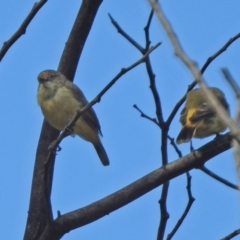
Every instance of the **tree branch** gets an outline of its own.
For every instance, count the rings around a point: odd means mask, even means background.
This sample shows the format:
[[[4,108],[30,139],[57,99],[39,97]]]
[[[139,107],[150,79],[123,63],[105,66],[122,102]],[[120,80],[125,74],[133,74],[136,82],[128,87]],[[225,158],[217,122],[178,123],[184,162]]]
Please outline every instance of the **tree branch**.
[[[156,45],[151,47],[141,58],[127,68],[122,68],[120,72],[105,86],[97,96],[84,107],[80,110],[78,111],[74,117],[70,122],[65,128],[55,141],[51,144],[50,151],[51,152],[56,150],[57,147],[65,136],[68,135],[68,129],[72,129],[74,125],[80,116],[81,116],[91,107],[98,102],[100,102],[101,98],[116,82],[119,78],[129,71],[145,61],[146,58],[148,58],[148,55],[157,48],[160,44],[161,43],[157,43]],[[47,156],[51,156],[51,153],[50,152],[49,155]],[[47,162],[48,160],[50,158],[47,158]]]
[[[45,160],[48,154],[48,148],[52,141],[57,138],[59,132],[52,127],[45,121],[44,121],[38,145],[36,156],[32,185],[29,209],[27,222],[25,231],[24,240],[30,240],[39,239],[46,226],[52,222],[52,212],[50,199],[54,166],[55,156],[54,152],[51,155],[51,160],[46,168]],[[73,79],[81,53],[99,7],[102,1],[103,0],[83,0],[79,11],[75,21],[59,63],[58,71],[62,72],[69,80]]]
[[[0,62],[1,62],[3,58],[12,45],[23,35],[26,33],[26,30],[28,26],[37,13],[47,1],[48,0],[40,0],[39,2],[35,3],[34,4],[34,5],[30,12],[21,25],[18,30],[14,33],[10,39],[5,42],[4,43],[0,51]]]
[[[240,190],[238,186],[230,182],[223,178],[211,171],[207,168],[204,166],[200,166],[202,167],[198,168],[208,175],[218,181],[226,185],[227,186],[232,188],[236,190]]]
[[[187,215],[192,205],[195,200],[196,199],[192,196],[191,187],[191,176],[188,171],[186,174],[187,176],[187,185],[186,189],[187,187],[188,198],[188,202],[186,207],[185,210],[175,226],[172,231],[168,234],[167,239],[168,240],[172,239],[172,238],[179,228],[183,222]]]
[[[240,229],[238,229],[232,232],[232,233],[221,239],[222,240],[230,240],[236,236],[240,234]]]
[[[114,193],[102,199],[84,207],[62,215],[56,219],[50,224],[48,226],[39,240],[56,240],[62,237],[66,233],[76,228],[83,226],[99,219],[137,199],[155,188],[168,181],[194,168],[197,168],[202,165],[207,161],[219,154],[227,150],[231,147],[230,143],[231,139],[230,134],[222,135],[193,152],[152,172]],[[55,235],[51,234],[54,230]]]
[[[62,237],[66,233],[72,230],[90,223],[99,219],[135,200],[145,194],[164,183],[194,168],[197,168],[215,156],[227,150],[232,146],[230,144],[231,138],[229,134],[225,134],[220,136],[217,138],[191,153],[152,172],[118,191],[102,199],[84,207],[62,215],[51,223],[48,226],[39,240],[56,240]]]

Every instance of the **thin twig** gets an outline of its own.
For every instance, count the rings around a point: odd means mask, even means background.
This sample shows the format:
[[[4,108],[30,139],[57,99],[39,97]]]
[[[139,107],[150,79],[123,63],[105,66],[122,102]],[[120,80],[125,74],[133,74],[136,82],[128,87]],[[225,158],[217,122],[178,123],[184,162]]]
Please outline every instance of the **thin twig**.
[[[62,140],[68,133],[69,132],[68,129],[72,129],[72,128],[80,116],[82,116],[84,113],[86,111],[99,101],[100,103],[101,98],[115,83],[119,78],[132,69],[140,64],[144,62],[148,55],[157,48],[160,44],[161,43],[157,43],[156,45],[151,47],[146,53],[145,55],[144,55],[137,61],[128,67],[126,68],[122,68],[120,72],[103,88],[97,96],[84,107],[80,110],[78,111],[74,117],[70,122],[65,128],[55,141],[53,142],[49,148],[49,150],[50,152],[55,151],[57,147]],[[48,161],[48,158],[45,160]]]
[[[135,47],[143,54],[145,53],[144,48],[139,44],[124,31],[123,30],[119,25],[113,18],[110,14],[108,14],[110,18],[112,23],[120,34],[123,36]]]
[[[159,122],[162,128],[163,122],[163,117],[162,112],[160,98],[157,90],[155,84],[155,75],[153,72],[149,57],[147,57],[145,62],[147,71],[150,81],[150,88],[152,92],[154,98],[156,109],[156,114]],[[126,39],[134,46],[143,54],[149,50],[148,48],[144,48],[137,43],[133,38],[128,35],[112,17],[110,14],[111,21],[112,23],[120,34]],[[152,18],[152,12],[151,10],[148,20],[148,22],[145,28],[144,27],[146,39],[146,47],[149,47],[150,40],[149,39],[149,33],[148,33],[150,25]]]
[[[150,89],[151,89],[155,104],[156,114],[161,130],[161,147],[162,165],[166,165],[168,162],[168,154],[167,150],[168,144],[167,144],[169,125],[168,127],[164,121],[164,119],[162,109],[161,99],[156,86],[155,75],[152,68],[151,62],[149,57],[148,56],[145,63],[147,72],[149,77],[150,85]],[[169,181],[163,184],[161,196],[160,201],[159,200],[160,206],[161,218],[158,230],[157,236],[157,240],[162,240],[164,237],[168,219],[169,219],[169,214],[167,208],[167,203],[168,191],[170,183]],[[150,42],[149,34],[149,30],[152,19],[153,13],[153,8],[150,13],[148,21],[146,27],[144,28],[145,32],[146,46],[147,48]]]
[[[159,124],[158,123],[156,118],[152,118],[147,115],[140,109],[139,108],[135,103],[133,106],[136,110],[140,112],[141,116],[141,117],[145,118],[149,120],[155,124],[160,128]],[[181,152],[177,146],[174,140],[174,138],[173,138],[169,135],[168,134],[168,138],[170,142],[170,143],[173,147],[177,153],[180,159],[182,157],[182,153]]]
[[[164,183],[162,188],[161,199],[159,201],[160,206],[161,216],[160,222],[157,235],[157,240],[162,240],[164,237],[165,232],[167,223],[167,221],[169,218],[169,214],[167,210],[167,206],[166,203],[168,192],[170,181],[168,181]]]
[[[210,170],[204,166],[200,166],[202,167],[198,168],[208,175],[218,181],[226,185],[227,186],[232,188],[236,190],[240,190],[238,186],[221,177]]]
[[[216,53],[209,57],[201,69],[201,73],[203,74],[204,73],[206,69],[212,61],[225,51],[226,51],[229,46],[235,41],[239,38],[240,38],[240,33],[237,34],[228,40]]]
[[[156,85],[155,79],[155,75],[152,68],[151,62],[149,57],[148,56],[145,63],[147,72],[149,77],[150,83],[150,89],[151,89],[155,104],[156,114],[159,123],[162,130],[163,131],[165,131],[164,125],[164,121],[163,117],[161,101]],[[151,42],[149,36],[149,30],[152,19],[153,14],[153,10],[150,11],[152,12],[150,12],[147,24],[144,29],[145,33],[146,44],[146,49],[144,50],[148,50],[150,42]]]
[[[182,156],[182,154],[175,142],[174,140],[176,140],[168,135],[168,139],[170,140],[170,143],[173,147],[177,153],[180,159]]]
[[[167,144],[169,125],[168,127],[164,121],[161,100],[156,86],[155,75],[152,68],[151,62],[149,57],[148,56],[145,63],[150,82],[150,89],[151,89],[155,104],[156,114],[161,130],[161,147],[162,165],[166,165],[168,162],[168,154],[167,150],[168,144]],[[160,203],[161,218],[160,223],[158,230],[157,240],[161,240],[164,238],[164,234],[166,229],[168,218],[169,220],[169,215],[167,209],[167,203],[168,191],[170,182],[168,181],[163,184],[161,196],[159,203]],[[145,32],[146,46],[147,48],[150,42],[149,34],[149,30],[152,19],[153,13],[153,8],[150,13],[146,27],[144,28]]]
[[[149,30],[151,23],[154,11],[152,10],[154,9],[152,9],[149,15],[148,22],[147,20],[147,24],[144,28],[145,34],[145,40],[146,42],[145,49],[148,49],[151,43],[149,36]]]
[[[195,200],[196,199],[192,196],[191,187],[191,176],[188,171],[187,173],[186,171],[187,181],[187,187],[186,187],[188,195],[188,202],[186,207],[182,215],[175,226],[172,231],[168,234],[167,239],[168,240],[172,239],[172,238],[179,228],[183,222],[187,215],[192,205]]]
[[[139,107],[135,104],[134,103],[133,107],[140,112],[141,116],[142,117],[147,119],[153,122],[154,123],[160,128],[159,123],[158,123],[156,118],[152,118],[147,115],[144,113],[143,112],[143,111],[139,109]]]
[[[10,39],[5,42],[4,43],[0,51],[0,62],[1,62],[3,58],[12,45],[23,35],[24,35],[28,26],[37,13],[47,1],[48,0],[40,0],[39,2],[35,3],[34,4],[34,5],[30,12],[21,25],[18,30],[14,33]]]
[[[238,229],[232,232],[232,233],[221,239],[222,240],[229,240],[240,234],[240,229]]]

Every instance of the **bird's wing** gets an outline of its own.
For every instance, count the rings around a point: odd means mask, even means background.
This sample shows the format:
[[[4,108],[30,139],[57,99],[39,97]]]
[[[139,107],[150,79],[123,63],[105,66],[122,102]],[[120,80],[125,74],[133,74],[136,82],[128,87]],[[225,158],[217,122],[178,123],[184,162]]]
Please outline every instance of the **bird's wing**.
[[[215,115],[215,113],[211,107],[206,103],[203,104],[203,105],[198,108],[197,109],[189,119],[191,122],[195,122],[211,117]]]
[[[100,135],[102,135],[101,130],[101,128],[97,117],[93,109],[91,108],[90,107],[82,116],[82,118],[90,125],[92,129],[98,132],[99,132]],[[69,89],[70,89],[73,94],[73,97],[77,99],[80,104],[80,109],[87,105],[88,103],[88,102],[83,93],[78,87],[78,86],[73,83],[69,81],[66,81],[68,82],[64,85]]]
[[[184,107],[181,112],[180,115],[180,123],[184,126],[186,124],[186,120],[187,112],[186,107]]]

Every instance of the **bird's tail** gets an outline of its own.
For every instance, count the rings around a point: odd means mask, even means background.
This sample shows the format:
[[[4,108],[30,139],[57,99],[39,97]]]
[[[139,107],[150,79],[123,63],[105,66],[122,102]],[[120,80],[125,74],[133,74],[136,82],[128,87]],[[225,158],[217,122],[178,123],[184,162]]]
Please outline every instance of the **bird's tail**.
[[[106,166],[110,164],[109,159],[105,150],[103,146],[100,141],[96,144],[93,144],[96,151],[103,165]]]
[[[179,144],[186,142],[189,142],[192,138],[194,135],[194,134],[196,127],[194,126],[184,126],[181,130],[176,140],[176,143]]]

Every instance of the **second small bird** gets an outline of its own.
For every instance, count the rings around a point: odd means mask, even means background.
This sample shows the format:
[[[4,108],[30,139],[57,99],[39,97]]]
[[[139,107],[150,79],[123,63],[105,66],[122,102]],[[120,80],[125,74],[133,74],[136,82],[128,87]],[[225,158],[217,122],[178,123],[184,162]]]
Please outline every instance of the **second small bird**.
[[[216,113],[206,98],[204,91],[200,88],[189,91],[187,94],[185,106],[181,112],[180,121],[182,125],[182,128],[176,140],[177,144],[180,144],[185,142],[189,142],[192,138],[192,137],[197,138],[204,138],[214,134],[217,134],[225,130],[227,127]],[[221,106],[229,113],[229,107],[224,95],[224,94],[221,90],[217,88],[212,87],[207,89],[215,96]]]
[[[82,92],[77,86],[67,79],[64,75],[59,72],[52,70],[45,70],[38,75],[39,86],[38,88],[37,99],[42,111],[42,112],[48,123],[58,130],[62,131],[66,126],[73,118],[76,114],[76,112],[88,104],[88,102]],[[73,128],[73,132],[81,137],[87,141],[91,142],[96,150],[99,157],[103,165],[109,165],[109,160],[106,152],[100,140],[99,134],[102,136],[99,122],[95,113],[91,107],[77,120]]]

